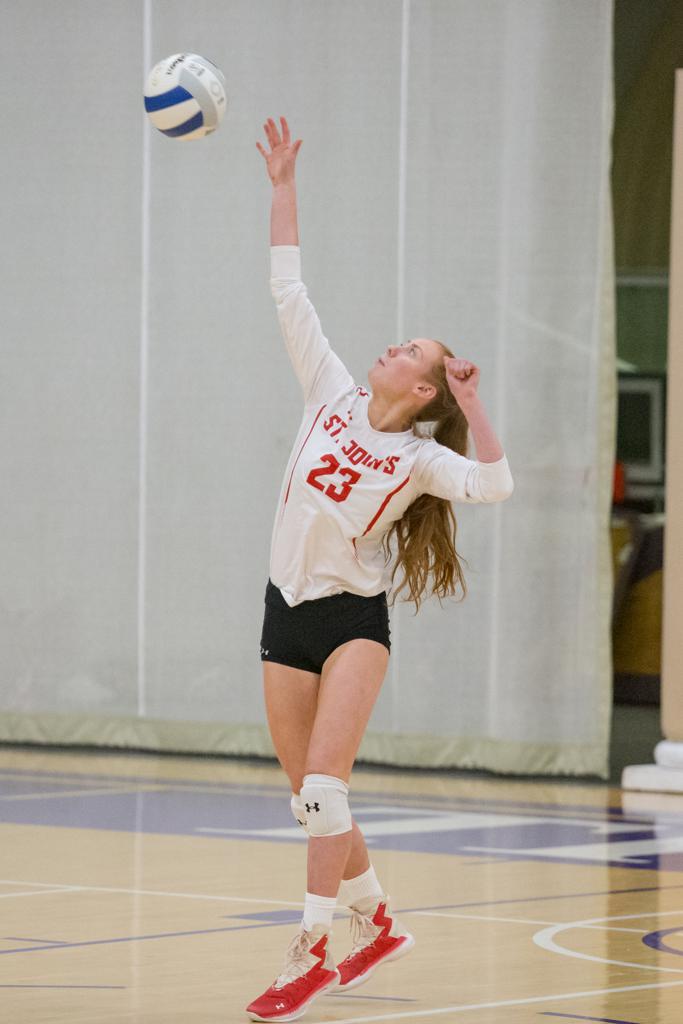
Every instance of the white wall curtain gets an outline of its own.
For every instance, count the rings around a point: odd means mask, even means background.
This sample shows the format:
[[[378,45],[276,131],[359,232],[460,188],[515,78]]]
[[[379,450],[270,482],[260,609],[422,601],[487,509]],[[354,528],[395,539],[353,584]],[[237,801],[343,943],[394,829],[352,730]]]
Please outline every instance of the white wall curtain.
[[[342,5],[309,0],[119,0],[103,5],[81,0],[1,2],[0,67],[3,117],[0,430],[0,739],[270,754],[262,704],[259,642],[272,520],[280,481],[301,413],[301,397],[282,345],[268,290],[268,182],[254,143],[266,116],[284,113],[304,143],[298,165],[304,278],[332,344],[360,383],[385,345],[414,335],[438,337],[482,367],[481,392],[509,456],[517,491],[503,506],[458,507],[458,548],[469,564],[467,600],[394,608],[389,672],[361,752],[367,759],[399,764],[479,767],[511,772],[606,773],[611,678],[609,519],[614,421],[614,341],[609,170],[611,118],[611,0],[347,0]],[[207,55],[225,70],[231,107],[218,134],[200,142],[169,141],[145,125],[140,88],[148,65],[183,48]]]

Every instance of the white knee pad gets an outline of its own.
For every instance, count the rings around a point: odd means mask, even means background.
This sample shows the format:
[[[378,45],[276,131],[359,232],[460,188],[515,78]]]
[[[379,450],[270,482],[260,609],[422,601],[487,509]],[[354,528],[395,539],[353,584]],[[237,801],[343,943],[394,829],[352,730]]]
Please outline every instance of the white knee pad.
[[[308,833],[307,817],[304,800],[302,799],[301,794],[297,794],[293,793],[290,804],[293,815],[300,826]]]
[[[321,774],[313,774],[304,776],[303,784],[300,795],[305,809],[309,835],[315,837],[334,836],[349,832],[352,828],[352,818],[348,802],[348,787],[341,779]]]

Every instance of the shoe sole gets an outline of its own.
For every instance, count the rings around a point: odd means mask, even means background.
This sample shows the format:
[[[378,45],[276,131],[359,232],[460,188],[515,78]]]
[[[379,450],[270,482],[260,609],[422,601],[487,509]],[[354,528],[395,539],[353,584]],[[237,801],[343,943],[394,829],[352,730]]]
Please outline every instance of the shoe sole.
[[[363,973],[350,980],[348,983],[339,985],[340,991],[345,992],[360,986],[370,979],[374,973],[376,969],[387,963],[397,960],[408,954],[415,947],[415,938],[407,932],[404,937],[404,941],[393,949],[389,954],[377,961]]]
[[[281,1015],[264,1017],[249,1011],[246,1011],[251,1020],[255,1021],[278,1024],[298,1020],[303,1016],[313,1001],[319,997],[326,994],[339,986],[341,976],[337,970],[336,976],[310,996],[297,1010],[291,1013]]]

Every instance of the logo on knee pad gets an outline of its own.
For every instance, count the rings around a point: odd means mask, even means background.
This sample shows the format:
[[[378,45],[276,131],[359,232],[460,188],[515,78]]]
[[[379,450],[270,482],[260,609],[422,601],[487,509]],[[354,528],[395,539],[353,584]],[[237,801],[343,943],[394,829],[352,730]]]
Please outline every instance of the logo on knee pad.
[[[304,776],[300,797],[302,802],[302,807],[307,813],[308,835],[319,837],[340,835],[352,830],[352,820],[348,802],[348,786],[344,781],[334,776],[312,773]]]

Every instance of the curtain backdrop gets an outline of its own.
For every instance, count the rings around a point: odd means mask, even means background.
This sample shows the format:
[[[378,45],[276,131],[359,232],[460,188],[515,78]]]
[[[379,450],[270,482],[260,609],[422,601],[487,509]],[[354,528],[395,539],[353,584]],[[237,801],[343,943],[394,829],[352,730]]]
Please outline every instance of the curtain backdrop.
[[[504,505],[458,507],[458,549],[467,561],[468,598],[393,609],[390,669],[360,754],[367,759],[405,765],[482,767],[501,771],[605,774],[611,698],[609,517],[614,424],[613,264],[608,179],[612,115],[611,2],[603,0],[347,0],[342,5],[308,0],[115,0],[103,5],[83,0],[3,0],[0,75],[5,143],[2,170],[2,308],[0,575],[0,739],[270,755],[262,701],[259,644],[271,529],[280,482],[301,414],[301,397],[280,338],[268,286],[269,183],[254,144],[266,116],[284,114],[304,141],[298,165],[304,279],[330,341],[359,382],[386,345],[415,335],[438,337],[482,367],[481,393],[509,457],[517,490]],[[224,68],[230,107],[216,136],[188,143],[167,139],[145,124],[140,93],[149,66],[182,49],[202,53]]]

